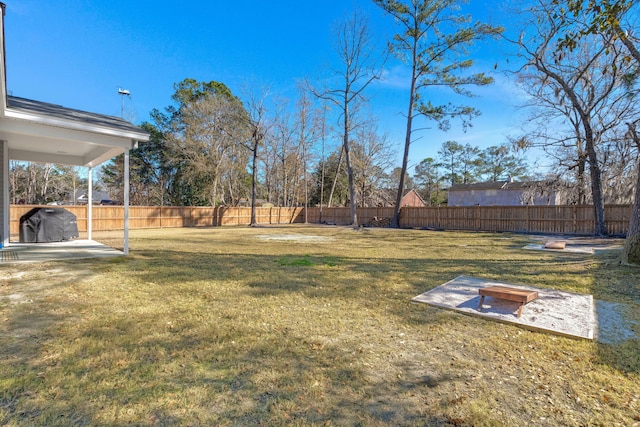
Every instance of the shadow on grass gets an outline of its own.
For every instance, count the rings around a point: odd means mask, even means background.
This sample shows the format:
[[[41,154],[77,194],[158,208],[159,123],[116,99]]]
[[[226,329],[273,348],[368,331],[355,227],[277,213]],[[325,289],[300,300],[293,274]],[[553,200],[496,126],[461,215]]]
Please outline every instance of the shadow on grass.
[[[423,321],[419,313],[408,307],[409,299],[462,274],[514,283],[582,293],[593,293],[594,298],[608,300],[639,301],[640,273],[633,268],[624,267],[622,272],[619,266],[608,262],[603,263],[597,258],[580,254],[531,254],[523,259],[477,259],[470,249],[468,256],[455,259],[439,259],[436,254],[432,258],[400,259],[390,258],[334,257],[302,255],[295,253],[277,256],[250,256],[246,258],[239,254],[216,256],[216,261],[222,264],[214,276],[238,273],[237,266],[252,264],[252,271],[268,270],[277,272],[266,278],[248,276],[245,281],[252,294],[257,297],[302,292],[310,298],[346,298],[359,301],[362,307],[375,307],[385,303],[390,313],[410,324],[415,324]],[[612,350],[608,344],[598,344],[601,362],[623,372],[636,373],[640,372],[639,342],[637,338],[623,343]],[[388,285],[388,281],[403,282],[399,291]],[[208,261],[197,261],[199,255],[191,253],[190,258],[195,257],[195,265],[208,264]],[[481,245],[470,248],[481,251],[489,250],[491,245]],[[349,271],[348,280],[341,280],[341,271]],[[584,276],[594,276],[585,286]],[[520,242],[510,248],[521,249]]]
[[[280,265],[281,257],[221,256],[164,252],[154,254],[165,259],[165,264],[155,264],[154,256],[143,263],[132,258],[131,262],[59,263],[55,265],[88,279],[93,271],[122,270],[156,296],[140,294],[138,304],[118,300],[120,290],[114,289],[110,307],[103,301],[72,302],[65,298],[70,284],[60,281],[52,286],[53,298],[35,303],[28,311],[13,309],[5,314],[11,319],[7,326],[13,337],[3,337],[2,395],[0,419],[3,424],[57,425],[210,424],[270,425],[288,423],[352,425],[357,424],[446,424],[446,417],[426,414],[413,401],[403,400],[397,392],[418,387],[434,387],[447,379],[431,373],[422,380],[392,380],[368,377],[358,362],[358,349],[345,342],[331,343],[329,337],[311,336],[278,327],[263,331],[254,314],[246,318],[242,307],[230,307],[236,288],[218,293],[214,284],[242,277],[242,267],[251,263],[271,269],[283,267],[282,277],[287,280],[276,287],[272,281],[248,280],[246,291],[254,301],[268,295],[311,291],[311,298],[356,298],[358,290],[366,285],[366,280],[351,289],[327,289],[318,282],[314,288],[303,276],[319,281],[326,278],[326,272],[299,271],[309,265]],[[213,284],[206,289],[197,286],[179,287],[180,283],[201,281]],[[197,302],[195,307],[183,308],[181,298]],[[147,305],[155,297],[166,298],[166,303],[155,302],[153,310]],[[29,332],[19,336],[21,325],[30,324]],[[320,267],[333,268],[334,260],[325,260]],[[352,266],[352,261],[337,259],[336,264]],[[213,304],[213,297],[223,299],[223,304]]]
[[[640,268],[636,267],[620,265],[617,254],[607,254],[599,258],[600,262],[596,266],[593,273],[594,279],[591,291],[596,299],[606,301],[609,306],[619,306],[615,321],[627,322],[623,325],[618,325],[630,329],[634,337],[629,340],[628,332],[614,338],[611,343],[598,345],[598,353],[600,361],[623,372],[629,373],[640,374]]]
[[[81,263],[50,263],[40,264],[36,270],[42,271],[42,275],[34,279],[23,273],[25,265],[3,267],[3,291],[0,300],[0,312],[3,318],[0,335],[0,425],[38,423],[46,407],[54,405],[60,409],[57,415],[58,419],[39,422],[42,424],[61,425],[91,418],[91,413],[79,408],[74,412],[63,402],[53,402],[48,400],[54,397],[46,392],[46,372],[51,361],[46,349],[70,320],[70,314],[81,310],[81,305],[64,293],[72,282],[89,278],[93,274],[85,268],[87,264]],[[12,271],[20,274],[11,275]]]
[[[539,255],[489,256],[492,246],[473,244],[453,259],[438,249],[413,257],[374,257],[305,253],[305,247],[278,254],[213,253],[173,250],[138,250],[127,260],[59,263],[63,268],[86,278],[94,274],[113,274],[125,284],[78,302],[64,295],[65,283],[59,284],[54,298],[31,306],[7,308],[7,333],[2,339],[2,394],[0,420],[3,424],[70,425],[276,424],[397,425],[451,425],[447,412],[430,410],[434,402],[419,401],[420,390],[436,390],[451,382],[472,381],[468,376],[453,377],[448,371],[438,371],[412,363],[388,361],[384,373],[365,365],[363,360],[375,359],[378,341],[389,349],[388,324],[423,326],[422,331],[444,335],[453,315],[413,305],[409,299],[462,274],[536,286],[554,287],[584,293],[584,258],[569,256],[556,257]],[[632,341],[621,356],[620,347],[599,346],[601,362],[624,372],[637,372],[639,362],[624,355],[637,354],[637,341]],[[16,335],[22,325],[35,318],[31,331],[20,338]],[[561,270],[561,280],[547,273]],[[594,288],[604,296],[608,287]],[[474,328],[475,320],[462,322]],[[611,281],[618,283],[612,271]]]

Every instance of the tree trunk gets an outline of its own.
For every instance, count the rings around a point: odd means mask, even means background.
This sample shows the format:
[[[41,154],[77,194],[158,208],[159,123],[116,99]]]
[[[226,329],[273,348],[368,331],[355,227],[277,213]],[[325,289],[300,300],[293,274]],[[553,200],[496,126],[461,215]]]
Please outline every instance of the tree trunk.
[[[560,84],[564,92],[570,99],[573,107],[579,115],[580,119],[585,135],[585,145],[589,166],[595,220],[594,235],[599,237],[603,237],[607,235],[605,220],[604,204],[602,190],[601,172],[595,147],[595,138],[589,114],[583,107],[574,89],[563,77],[547,68],[540,58],[536,58],[534,65],[538,68],[537,69]]]
[[[258,141],[256,141],[252,151],[252,193],[251,210],[251,214],[250,225],[254,227],[257,223],[256,216],[256,185],[257,161]]]
[[[404,190],[405,182],[405,177],[408,166],[409,151],[411,143],[413,114],[415,105],[417,74],[417,59],[416,55],[417,49],[417,42],[414,38],[412,53],[412,74],[407,115],[407,120],[405,134],[405,140],[404,149],[401,172],[393,215],[390,226],[394,228],[400,228],[400,206]]]
[[[407,119],[407,125],[405,139],[405,143],[402,166],[401,171],[401,175],[399,180],[398,191],[396,195],[396,202],[394,207],[394,211],[390,226],[394,228],[400,228],[400,215],[401,203],[404,190],[406,173],[408,166],[409,149],[410,147],[412,129],[412,117],[410,114]],[[413,96],[411,102],[411,111],[413,108]]]
[[[43,168],[42,186],[40,190],[40,203],[45,204],[47,203],[46,200],[48,188],[50,183],[50,179],[51,173],[53,169],[53,164],[45,164]]]
[[[353,171],[350,158],[349,139],[349,115],[348,104],[345,104],[344,115],[344,128],[343,145],[347,170],[350,202],[351,220],[351,225],[354,227],[358,227],[356,194],[355,193]]]
[[[353,171],[351,165],[349,148],[345,148],[345,157],[347,169],[348,178],[349,186],[350,202],[351,222],[352,227],[358,227],[357,210],[357,203],[355,190],[354,185]]]
[[[280,206],[287,207],[287,183],[286,160],[286,155],[284,141],[281,153],[281,163],[282,177],[281,190],[281,194],[282,202]]]
[[[622,256],[622,262],[625,264],[631,264],[640,265],[640,159],[639,157],[637,168],[637,177],[635,194],[631,217],[630,220]],[[629,133],[640,151],[640,138],[636,131],[635,124],[628,124],[629,128]]]
[[[634,201],[630,220],[622,256],[622,262],[625,264],[631,264],[640,265],[640,164],[638,164],[638,174]]]
[[[580,155],[579,157],[578,172],[578,176],[577,180],[578,184],[578,189],[577,202],[580,206],[586,204],[585,179],[585,174],[586,168],[584,156]]]
[[[589,131],[591,127],[587,127],[586,138],[586,146],[589,159],[589,166],[591,182],[591,186],[595,219],[595,225],[594,234],[598,237],[603,237],[607,235],[607,231],[605,221],[605,217],[604,204],[602,192],[601,172],[593,142],[593,135]]]
[[[328,201],[328,207],[330,208],[332,204],[332,201],[335,190],[337,183],[338,176],[340,172],[341,168],[342,161],[344,150],[344,146],[343,148],[342,146],[340,151],[337,165],[331,189]]]

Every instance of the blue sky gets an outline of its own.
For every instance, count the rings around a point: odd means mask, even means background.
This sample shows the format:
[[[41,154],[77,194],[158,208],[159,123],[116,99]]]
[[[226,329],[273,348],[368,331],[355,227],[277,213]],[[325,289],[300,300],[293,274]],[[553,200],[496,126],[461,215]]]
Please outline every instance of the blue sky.
[[[163,109],[170,104],[174,83],[189,77],[201,81],[220,81],[238,95],[250,84],[266,85],[278,96],[295,99],[297,82],[305,78],[319,82],[336,64],[332,28],[356,7],[368,16],[371,29],[383,46],[396,29],[393,20],[368,0],[246,0],[242,2],[217,1],[65,0],[46,2],[39,0],[5,0],[7,7],[5,22],[7,84],[10,94],[94,112],[119,116],[121,112],[121,100],[117,88],[129,89],[132,98],[125,100],[126,116],[138,123],[149,119],[148,113],[154,108]],[[422,131],[411,149],[410,164],[414,165],[426,157],[434,157],[443,141],[452,140],[484,148],[505,142],[508,135],[518,135],[523,114],[515,108],[521,101],[513,84],[503,74],[495,73],[496,85],[475,90],[479,97],[465,101],[480,109],[482,114],[465,134],[456,123],[447,134],[435,129]],[[387,133],[391,142],[397,146],[399,167],[404,135],[407,90],[406,67],[391,59],[386,65],[385,80],[376,83],[371,89],[371,113],[380,119],[379,129]],[[499,63],[498,71],[505,67],[505,49],[494,40],[477,46],[473,53],[477,62],[476,70],[493,73],[494,64]],[[495,1],[471,0],[473,18],[504,25],[505,18],[498,14]],[[450,99],[447,91],[424,93],[436,102]],[[432,123],[418,122],[419,127],[435,127]]]

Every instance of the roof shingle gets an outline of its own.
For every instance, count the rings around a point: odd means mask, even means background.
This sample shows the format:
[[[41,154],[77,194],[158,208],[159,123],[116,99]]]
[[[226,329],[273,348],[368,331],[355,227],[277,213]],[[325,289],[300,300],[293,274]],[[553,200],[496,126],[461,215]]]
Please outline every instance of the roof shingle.
[[[7,96],[8,108],[15,110],[49,116],[60,119],[73,121],[91,125],[94,125],[117,129],[123,131],[142,133],[147,134],[147,132],[123,119],[118,117],[88,112],[69,108],[59,105],[12,96]]]

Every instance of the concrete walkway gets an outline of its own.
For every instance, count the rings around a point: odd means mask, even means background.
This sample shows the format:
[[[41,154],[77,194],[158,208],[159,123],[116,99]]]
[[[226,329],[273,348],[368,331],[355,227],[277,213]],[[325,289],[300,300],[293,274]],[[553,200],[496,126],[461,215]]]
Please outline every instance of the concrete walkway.
[[[112,248],[92,240],[72,240],[68,241],[47,243],[12,243],[4,248],[0,249],[0,264],[15,263],[31,263],[78,259],[110,257],[124,256],[123,252]]]

